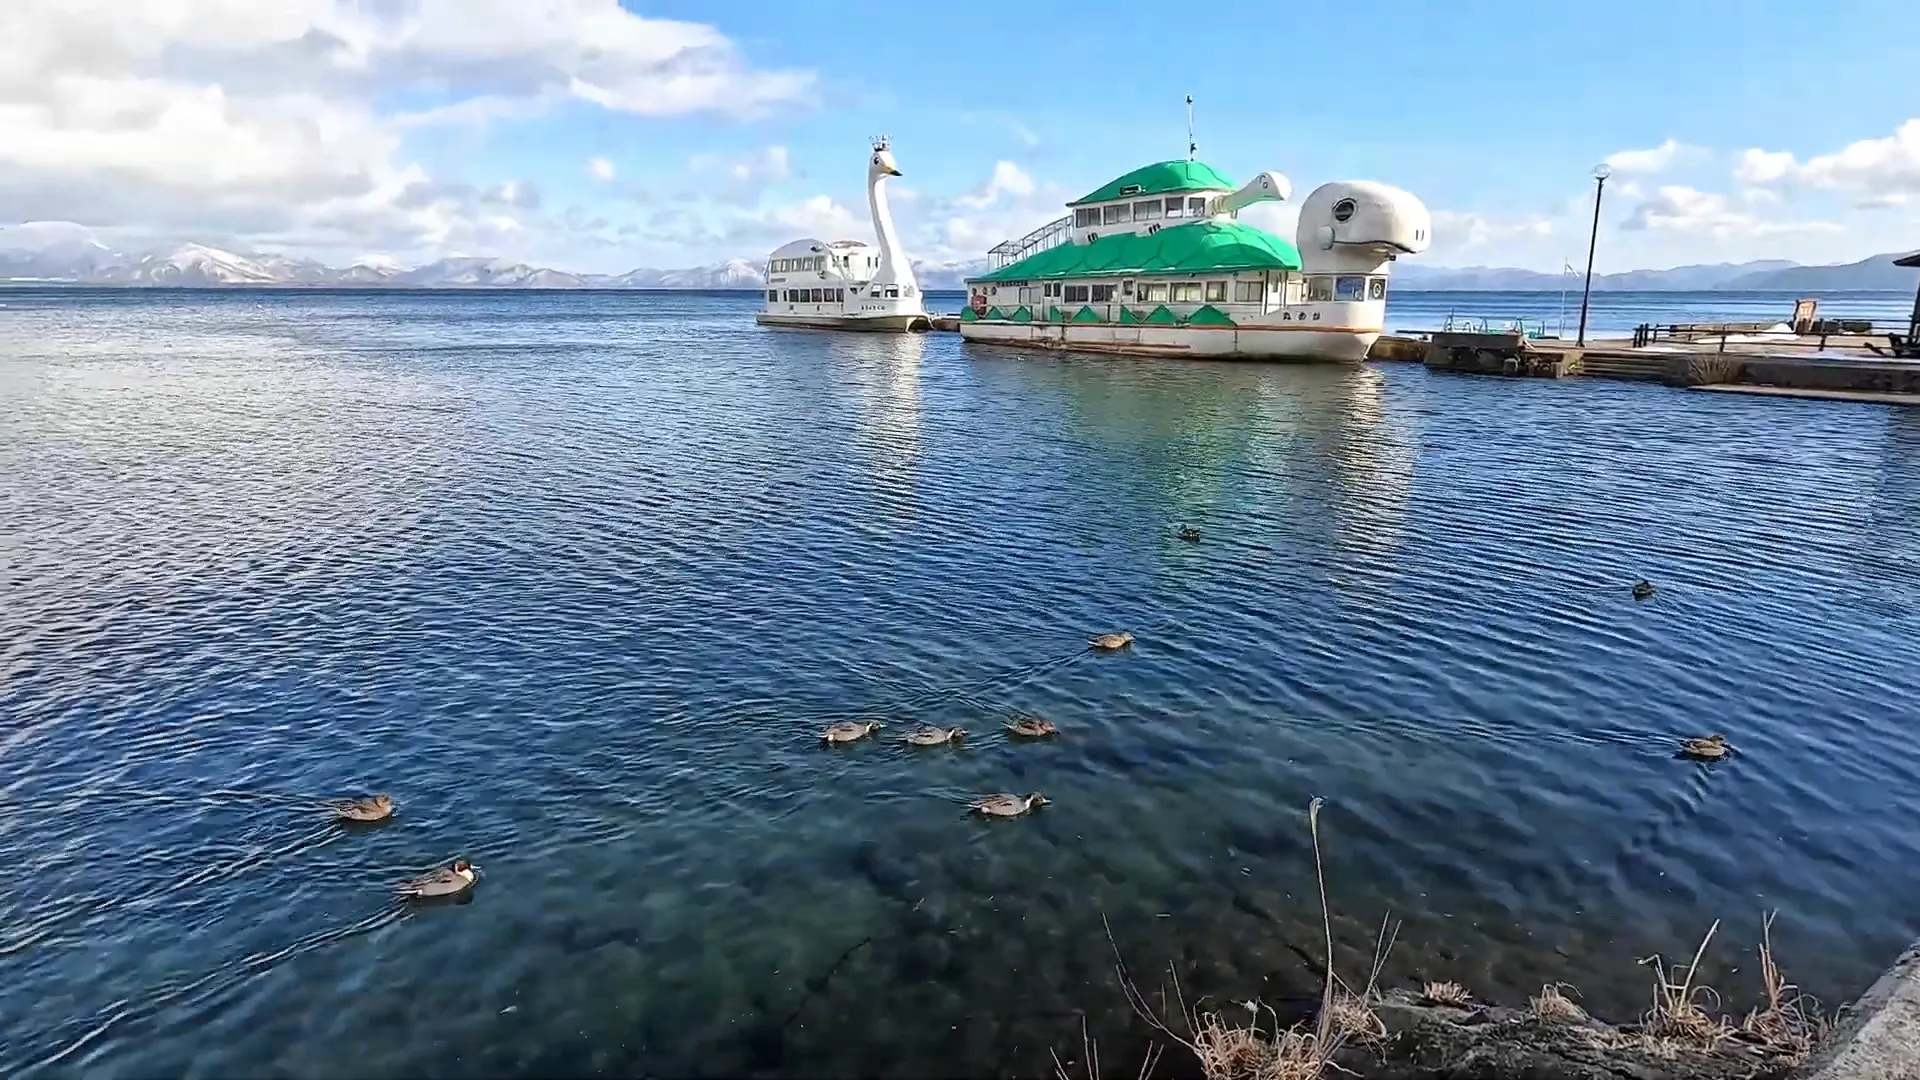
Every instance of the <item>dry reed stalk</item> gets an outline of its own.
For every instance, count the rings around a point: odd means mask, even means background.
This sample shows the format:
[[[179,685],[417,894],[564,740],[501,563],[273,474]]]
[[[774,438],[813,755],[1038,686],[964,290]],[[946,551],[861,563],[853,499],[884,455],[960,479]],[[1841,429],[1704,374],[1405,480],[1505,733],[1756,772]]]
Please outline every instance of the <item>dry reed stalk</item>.
[[[1228,1020],[1219,1010],[1203,1010],[1187,1005],[1174,970],[1169,966],[1173,1013],[1179,1016],[1185,1032],[1175,1030],[1165,1018],[1170,1009],[1164,989],[1157,1013],[1132,980],[1103,915],[1103,921],[1123,991],[1132,1010],[1156,1030],[1190,1050],[1208,1080],[1320,1080],[1339,1051],[1351,1039],[1383,1036],[1386,1030],[1370,1005],[1376,993],[1379,976],[1399,929],[1384,918],[1372,967],[1364,990],[1356,994],[1339,979],[1333,967],[1333,939],[1318,830],[1318,815],[1324,801],[1316,796],[1309,805],[1309,820],[1322,913],[1326,960],[1321,1007],[1313,1029],[1281,1028],[1271,1008],[1265,1010],[1274,1018],[1271,1032],[1261,1028],[1259,1003],[1245,1003],[1250,1018],[1243,1022]]]
[[[1656,954],[1641,961],[1652,966],[1655,973],[1652,1007],[1643,1019],[1643,1029],[1653,1037],[1696,1043],[1711,1048],[1733,1030],[1724,1020],[1712,1017],[1700,1005],[1700,998],[1711,997],[1718,1004],[1718,995],[1709,987],[1694,984],[1699,962],[1720,924],[1716,919],[1701,941],[1681,983],[1673,983],[1660,955]]]
[[[1422,998],[1431,1004],[1464,1008],[1472,1004],[1472,996],[1461,984],[1451,981],[1431,981],[1424,984],[1422,991]]]
[[[1529,999],[1529,1009],[1537,1019],[1548,1021],[1561,1020],[1583,1020],[1587,1018],[1586,1010],[1566,996],[1565,991],[1574,989],[1566,984],[1545,984],[1539,994]]]
[[[1785,979],[1775,959],[1771,944],[1771,928],[1778,911],[1769,911],[1763,918],[1763,940],[1758,950],[1763,986],[1768,1000],[1765,1008],[1748,1012],[1739,1029],[1794,1059],[1802,1058],[1831,1032],[1831,1023],[1821,1014],[1817,1000],[1800,993],[1797,987]]]

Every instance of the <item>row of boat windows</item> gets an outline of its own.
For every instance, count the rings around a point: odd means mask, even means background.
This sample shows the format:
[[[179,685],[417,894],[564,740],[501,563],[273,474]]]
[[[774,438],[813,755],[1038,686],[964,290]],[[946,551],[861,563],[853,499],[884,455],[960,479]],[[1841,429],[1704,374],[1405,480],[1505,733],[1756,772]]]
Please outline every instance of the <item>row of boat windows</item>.
[[[1159,283],[1123,281],[1117,286],[1110,284],[1071,285],[1059,282],[1041,283],[1039,300],[1057,298],[1063,303],[1090,303],[1111,302],[1117,293],[1146,303],[1261,303],[1265,293],[1282,294],[1290,282],[1305,302],[1351,302],[1385,299],[1387,280],[1384,276],[1343,275],[1317,275],[1306,277],[1302,288],[1299,278],[1262,281],[1207,281]],[[1023,303],[1036,303],[1033,286],[1019,288],[1019,301]]]
[[[824,270],[826,266],[825,255],[806,258],[796,259],[774,259],[770,261],[770,273],[781,273]]]
[[[846,290],[837,288],[812,288],[808,289],[767,289],[767,300],[771,303],[783,302],[796,304],[815,303],[845,303]],[[883,289],[877,287],[871,291],[871,298],[899,298],[902,292],[898,286],[888,286]],[[858,297],[859,293],[856,289],[853,294]]]
[[[1138,201],[1129,204],[1118,204],[1095,207],[1079,208],[1075,210],[1075,228],[1083,228],[1102,225],[1126,224],[1130,222],[1184,217],[1199,218],[1208,216],[1206,210],[1209,199],[1205,197],[1170,197]]]

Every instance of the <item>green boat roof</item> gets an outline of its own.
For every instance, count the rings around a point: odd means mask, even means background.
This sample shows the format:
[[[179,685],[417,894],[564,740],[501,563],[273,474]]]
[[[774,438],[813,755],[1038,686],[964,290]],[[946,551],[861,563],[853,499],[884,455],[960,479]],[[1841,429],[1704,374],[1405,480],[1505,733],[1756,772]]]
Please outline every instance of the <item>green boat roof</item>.
[[[1118,199],[1211,189],[1235,190],[1236,185],[1223,174],[1202,162],[1187,160],[1171,160],[1148,165],[1124,174],[1068,205],[1072,206]]]
[[[1296,246],[1277,236],[1239,222],[1204,221],[1159,229],[1156,233],[1117,233],[1083,244],[1062,244],[968,281],[995,282],[1030,279],[1194,274],[1270,270],[1299,270],[1302,264]]]

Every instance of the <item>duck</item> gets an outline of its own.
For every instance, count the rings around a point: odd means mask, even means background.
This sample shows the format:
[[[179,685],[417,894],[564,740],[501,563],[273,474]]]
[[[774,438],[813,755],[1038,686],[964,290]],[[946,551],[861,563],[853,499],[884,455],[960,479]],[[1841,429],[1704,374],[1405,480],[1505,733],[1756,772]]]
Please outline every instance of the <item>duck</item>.
[[[478,876],[478,869],[465,858],[456,858],[449,866],[437,869],[403,883],[396,888],[400,896],[407,898],[439,898],[459,895],[472,887]]]
[[[822,739],[829,744],[848,743],[868,737],[884,725],[879,721],[847,721],[831,725],[822,732]]]
[[[1132,633],[1124,632],[1103,634],[1089,639],[1089,644],[1096,649],[1105,650],[1116,650],[1130,645],[1134,639]]]
[[[1030,738],[1046,737],[1056,734],[1057,729],[1053,723],[1045,719],[1030,715],[1020,715],[1004,725],[1008,731],[1018,736]]]
[[[1197,542],[1200,538],[1200,533],[1198,529],[1190,526],[1183,526],[1178,531],[1176,535],[1180,540],[1191,542]]]
[[[1722,759],[1727,756],[1731,749],[1723,735],[1714,734],[1701,738],[1690,738],[1683,741],[1678,755],[1689,758],[1710,761]]]
[[[1047,805],[1051,801],[1041,794],[1036,792],[1023,797],[1008,793],[1000,793],[986,796],[973,800],[970,804],[970,810],[983,816],[1006,817],[1021,816],[1040,806]]]
[[[910,745],[919,746],[934,746],[947,744],[963,740],[967,733],[961,728],[940,729],[931,727],[924,727],[906,735],[903,741]]]
[[[1632,594],[1636,600],[1644,600],[1653,596],[1657,590],[1651,582],[1643,579],[1637,582],[1632,588]]]
[[[394,813],[394,801],[388,794],[378,794],[366,797],[330,801],[328,805],[340,820],[358,823],[369,823],[383,821]]]

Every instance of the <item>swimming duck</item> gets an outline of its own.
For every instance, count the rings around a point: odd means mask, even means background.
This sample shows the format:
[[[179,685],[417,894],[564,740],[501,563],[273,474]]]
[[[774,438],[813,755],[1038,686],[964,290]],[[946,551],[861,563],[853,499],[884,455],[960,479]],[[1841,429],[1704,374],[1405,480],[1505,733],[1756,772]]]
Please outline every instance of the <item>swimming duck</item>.
[[[1730,750],[1724,735],[1715,734],[1702,738],[1690,738],[1683,741],[1680,750],[1680,756],[1701,760],[1718,760],[1727,756]]]
[[[411,898],[435,898],[455,896],[469,890],[477,878],[477,868],[464,858],[457,858],[449,866],[437,869],[397,886],[397,891],[401,896]]]
[[[829,744],[848,743],[868,737],[884,725],[878,721],[849,721],[833,724],[822,732],[822,739]]]
[[[908,744],[916,746],[936,746],[964,740],[966,732],[961,728],[940,729],[929,727],[924,727],[906,735],[903,740]]]
[[[982,797],[974,800],[970,805],[971,811],[985,816],[1008,817],[1021,816],[1039,806],[1046,805],[1051,801],[1038,792],[1023,797],[1014,794],[1002,793]]]
[[[1116,650],[1130,645],[1133,641],[1133,635],[1129,632],[1118,632],[1105,634],[1089,639],[1090,645],[1096,649],[1105,650]]]
[[[369,797],[331,801],[328,805],[340,820],[361,823],[379,822],[390,817],[394,809],[394,803],[391,797],[385,794],[377,794]]]
[[[1644,600],[1653,596],[1656,591],[1655,586],[1647,580],[1640,580],[1632,588],[1632,594],[1636,600]]]
[[[1180,528],[1176,536],[1183,541],[1196,542],[1200,539],[1200,534],[1198,529],[1190,526]]]
[[[1029,715],[1021,715],[1005,725],[1008,730],[1018,736],[1033,738],[1051,736],[1057,732],[1053,723],[1045,719]]]

